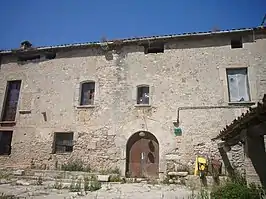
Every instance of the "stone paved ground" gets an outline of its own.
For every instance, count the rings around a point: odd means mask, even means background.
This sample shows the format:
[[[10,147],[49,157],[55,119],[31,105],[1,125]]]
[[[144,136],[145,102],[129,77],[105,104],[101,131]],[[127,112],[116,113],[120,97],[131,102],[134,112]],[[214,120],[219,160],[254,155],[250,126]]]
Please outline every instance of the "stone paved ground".
[[[15,195],[22,198],[33,199],[69,199],[73,198],[82,199],[183,199],[187,199],[191,191],[185,187],[174,185],[153,185],[142,183],[133,183],[131,184],[107,184],[103,185],[101,189],[97,191],[93,192],[88,192],[86,195],[83,193],[70,192],[66,189],[59,190],[46,188],[48,187],[44,185],[42,186],[19,186],[15,185],[5,184],[0,185],[0,193],[11,194]]]

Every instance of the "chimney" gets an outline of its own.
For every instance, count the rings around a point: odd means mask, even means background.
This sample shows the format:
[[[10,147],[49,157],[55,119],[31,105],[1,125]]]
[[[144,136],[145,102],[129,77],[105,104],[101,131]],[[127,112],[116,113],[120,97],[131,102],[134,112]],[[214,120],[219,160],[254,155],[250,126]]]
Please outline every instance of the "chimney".
[[[22,43],[21,41],[20,49],[26,50],[27,49],[31,48],[32,46],[32,44],[28,41],[23,41]]]

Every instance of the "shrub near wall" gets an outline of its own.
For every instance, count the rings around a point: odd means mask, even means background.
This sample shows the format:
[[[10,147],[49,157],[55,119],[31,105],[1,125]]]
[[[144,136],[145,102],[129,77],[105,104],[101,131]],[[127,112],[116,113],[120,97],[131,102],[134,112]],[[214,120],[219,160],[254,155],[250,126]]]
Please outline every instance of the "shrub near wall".
[[[211,195],[211,199],[261,199],[263,195],[265,198],[265,193],[263,189],[259,187],[254,184],[247,185],[245,178],[240,176],[241,175],[236,175],[232,177],[232,179],[225,183],[223,186],[217,187],[212,191]]]

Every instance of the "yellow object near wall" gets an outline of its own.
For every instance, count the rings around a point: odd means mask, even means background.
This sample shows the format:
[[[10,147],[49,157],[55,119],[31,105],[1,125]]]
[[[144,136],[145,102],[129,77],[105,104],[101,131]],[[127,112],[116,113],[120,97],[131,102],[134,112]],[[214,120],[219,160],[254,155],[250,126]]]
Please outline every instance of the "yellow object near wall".
[[[197,176],[199,172],[198,168],[198,164],[204,164],[200,167],[203,169],[205,169],[207,166],[207,159],[203,157],[197,157],[199,156],[196,157],[195,168],[194,175]]]

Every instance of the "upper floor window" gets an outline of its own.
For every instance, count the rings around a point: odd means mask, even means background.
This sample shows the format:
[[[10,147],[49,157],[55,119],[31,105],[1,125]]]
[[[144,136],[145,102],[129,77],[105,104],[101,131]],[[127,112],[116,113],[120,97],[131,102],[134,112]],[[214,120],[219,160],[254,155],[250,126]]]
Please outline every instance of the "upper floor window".
[[[80,105],[93,105],[94,103],[95,86],[95,82],[85,82],[81,84],[81,94]]]
[[[154,53],[164,53],[164,43],[154,43],[144,46],[144,52],[145,54]]]
[[[247,68],[238,68],[234,69],[228,69],[226,70],[227,74],[228,87],[229,95],[229,101],[232,102],[245,102],[250,101],[249,85],[248,80],[247,72]]]
[[[231,41],[231,48],[243,48],[242,38],[240,37],[238,38],[233,38]]]
[[[54,138],[54,145],[55,143],[54,149],[54,153],[65,153],[72,152],[73,150],[73,132],[61,132],[59,133],[55,133]]]
[[[6,91],[5,98],[3,106],[2,117],[2,121],[15,121],[16,114],[19,97],[21,84],[21,80],[17,80],[13,81],[8,81]]]
[[[146,86],[138,86],[137,89],[137,104],[149,104],[149,86],[145,85]]]

